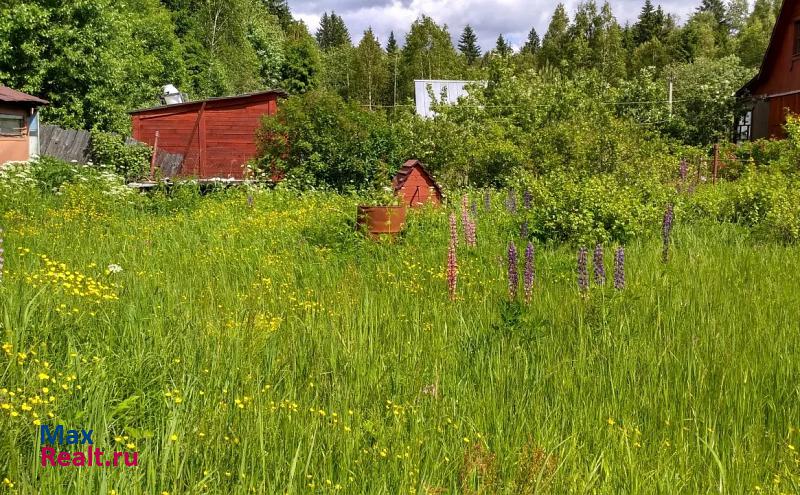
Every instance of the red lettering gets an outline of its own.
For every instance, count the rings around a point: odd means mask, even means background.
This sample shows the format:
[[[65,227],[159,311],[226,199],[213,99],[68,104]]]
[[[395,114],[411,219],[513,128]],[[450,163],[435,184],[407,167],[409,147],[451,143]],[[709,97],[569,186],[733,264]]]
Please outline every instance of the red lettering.
[[[75,466],[81,467],[85,465],[86,459],[85,455],[84,453],[79,451],[80,452],[74,452],[72,458],[72,465]]]
[[[55,453],[56,453],[55,448],[51,447],[42,447],[41,452],[41,465],[46,467],[46,461],[50,460],[51,466],[56,466]]]
[[[94,455],[95,463],[98,467],[102,467],[102,463],[101,459],[100,459],[104,452],[98,449],[94,449]]]
[[[57,461],[59,465],[65,467],[70,465],[71,463],[71,456],[69,452],[60,452],[57,457]]]
[[[113,461],[113,466],[117,466],[119,457],[122,457],[122,452],[114,452]]]
[[[129,462],[128,454],[130,454],[128,452],[124,452],[124,461],[126,466],[137,466],[138,464],[138,452],[136,452],[132,453],[133,461]]]

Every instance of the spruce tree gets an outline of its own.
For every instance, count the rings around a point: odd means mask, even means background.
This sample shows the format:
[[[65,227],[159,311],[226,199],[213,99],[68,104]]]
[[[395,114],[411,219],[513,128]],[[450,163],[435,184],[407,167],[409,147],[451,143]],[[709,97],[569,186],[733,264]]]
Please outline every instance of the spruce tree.
[[[558,66],[564,58],[564,47],[568,39],[567,31],[569,26],[569,22],[564,5],[560,3],[556,8],[552,17],[550,23],[542,41],[540,63],[549,64]]]
[[[288,4],[288,0],[263,0],[265,6],[270,14],[276,16],[283,30],[287,32],[293,20]]]
[[[505,40],[502,34],[500,34],[497,39],[496,44],[495,50],[497,54],[498,54],[502,57],[506,57],[510,55],[513,51],[511,47]]]
[[[522,53],[527,53],[532,55],[536,54],[539,50],[540,46],[540,38],[534,27],[530,31],[526,42],[522,49]]]
[[[324,50],[328,50],[332,48],[343,46],[349,46],[351,42],[349,33],[343,19],[334,12],[329,15],[326,11],[320,21],[320,26],[315,35],[317,41],[320,47]]]
[[[465,57],[467,64],[471,65],[481,57],[481,50],[477,43],[477,37],[474,31],[470,25],[466,25],[459,40],[458,47],[459,50]]]
[[[393,31],[390,32],[386,47],[386,52],[391,55],[397,53],[399,49],[395,36]]]

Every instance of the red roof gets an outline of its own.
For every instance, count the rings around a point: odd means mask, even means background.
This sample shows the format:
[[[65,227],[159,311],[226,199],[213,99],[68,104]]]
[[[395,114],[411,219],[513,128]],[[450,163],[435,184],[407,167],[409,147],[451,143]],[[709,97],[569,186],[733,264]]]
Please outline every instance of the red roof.
[[[287,97],[288,93],[279,89],[271,89],[261,91],[229,96],[217,97],[200,100],[196,100],[173,104],[164,104],[152,107],[138,109],[127,112],[132,115],[154,111],[170,110],[183,108],[200,105],[204,103],[213,102],[235,103],[241,100],[243,101],[269,95],[276,95],[280,97]]]
[[[0,85],[0,101],[4,102],[23,103],[30,103],[34,106],[43,105],[50,103],[43,99],[24,93],[12,89],[2,85]]]

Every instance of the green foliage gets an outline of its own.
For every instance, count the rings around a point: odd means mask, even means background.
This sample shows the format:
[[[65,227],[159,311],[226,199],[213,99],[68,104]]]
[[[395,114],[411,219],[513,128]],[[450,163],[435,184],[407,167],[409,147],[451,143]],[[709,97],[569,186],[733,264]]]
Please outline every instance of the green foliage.
[[[126,145],[124,138],[118,135],[96,131],[91,134],[90,153],[93,161],[101,166],[107,167],[129,180],[144,177],[148,171],[153,150],[149,146],[142,144]]]
[[[334,12],[329,15],[326,11],[320,21],[320,26],[315,35],[317,43],[322,50],[326,50],[343,46],[350,46],[351,42],[350,35],[343,19]]]
[[[586,245],[613,241],[624,243],[649,231],[653,232],[671,195],[669,188],[657,180],[639,180],[626,183],[613,174],[601,174],[585,177],[577,177],[566,172],[558,172],[541,176],[523,175],[514,181],[518,196],[527,190],[532,196],[532,207],[529,211],[520,207],[522,218],[528,222],[529,231],[533,237],[543,241],[571,242]]]
[[[284,89],[293,94],[306,92],[311,90],[318,84],[321,68],[321,63],[319,49],[314,39],[310,36],[304,23],[300,22],[293,22],[286,35],[285,60],[281,75]]]
[[[478,44],[477,36],[471,26],[468,23],[464,28],[458,42],[458,48],[460,52],[465,58],[468,65],[474,64],[481,56],[481,50]]]
[[[258,134],[261,157],[257,166],[262,171],[278,170],[285,173],[290,180],[312,187],[330,187],[340,190],[368,188],[375,181],[385,184],[390,179],[387,163],[395,167],[399,162],[398,151],[390,128],[381,114],[366,111],[330,92],[313,91],[302,95],[298,95],[281,102],[277,115],[265,117]]]
[[[354,88],[353,96],[356,101],[371,109],[376,105],[382,105],[386,103],[387,89],[389,78],[388,60],[386,55],[372,31],[368,29],[364,34],[359,44],[355,49],[353,54]]]
[[[405,44],[402,50],[400,76],[399,83],[400,99],[410,98],[413,94],[413,79],[449,79],[457,77],[462,71],[461,63],[453,46],[450,34],[445,27],[440,26],[430,17],[423,15],[413,23],[406,37]]]

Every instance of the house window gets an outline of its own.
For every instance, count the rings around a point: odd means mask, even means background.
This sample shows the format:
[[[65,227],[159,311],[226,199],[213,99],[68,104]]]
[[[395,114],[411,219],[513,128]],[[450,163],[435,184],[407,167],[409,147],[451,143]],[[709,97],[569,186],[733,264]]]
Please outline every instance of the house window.
[[[794,40],[793,55],[796,56],[800,55],[800,21],[795,21],[794,26]]]
[[[22,136],[25,128],[24,123],[24,117],[18,115],[0,114],[0,136],[5,136],[18,137]]]
[[[747,141],[751,139],[752,124],[752,111],[748,111],[739,117],[737,125],[735,138],[736,142],[740,142]]]

